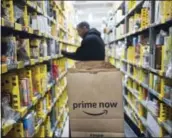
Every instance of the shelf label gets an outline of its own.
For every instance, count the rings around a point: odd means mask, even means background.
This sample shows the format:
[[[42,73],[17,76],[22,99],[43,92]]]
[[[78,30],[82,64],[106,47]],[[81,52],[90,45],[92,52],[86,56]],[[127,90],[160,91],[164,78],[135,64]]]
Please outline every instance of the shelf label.
[[[15,23],[15,30],[22,31],[22,25],[17,23]]]
[[[1,18],[1,26],[4,26],[4,18]]]
[[[2,64],[1,67],[1,73],[6,73],[8,71],[7,66],[6,64]]]
[[[39,57],[39,62],[42,63],[43,61],[43,57]]]
[[[27,31],[31,34],[33,34],[34,31],[33,30],[30,26],[29,28],[29,31]]]
[[[30,62],[31,65],[35,65],[35,59],[31,59]]]
[[[24,63],[25,62],[21,61],[19,62],[18,63],[17,68],[19,69],[24,68]]]

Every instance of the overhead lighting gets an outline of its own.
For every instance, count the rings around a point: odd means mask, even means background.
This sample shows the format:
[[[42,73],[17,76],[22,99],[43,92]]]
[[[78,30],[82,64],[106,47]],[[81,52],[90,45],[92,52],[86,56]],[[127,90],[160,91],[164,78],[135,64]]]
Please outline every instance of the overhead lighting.
[[[91,22],[93,21],[93,16],[91,12],[88,16],[88,21]]]
[[[82,10],[78,10],[77,13],[78,15],[82,15],[84,12]]]

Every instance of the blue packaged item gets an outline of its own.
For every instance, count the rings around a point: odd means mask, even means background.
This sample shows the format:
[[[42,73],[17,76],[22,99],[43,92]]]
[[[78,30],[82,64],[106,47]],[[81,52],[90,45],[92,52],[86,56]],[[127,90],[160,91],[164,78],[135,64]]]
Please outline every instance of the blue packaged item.
[[[25,133],[25,137],[32,137],[34,134],[34,129],[35,125],[34,118],[34,113],[32,112],[30,113],[24,118],[23,123]]]

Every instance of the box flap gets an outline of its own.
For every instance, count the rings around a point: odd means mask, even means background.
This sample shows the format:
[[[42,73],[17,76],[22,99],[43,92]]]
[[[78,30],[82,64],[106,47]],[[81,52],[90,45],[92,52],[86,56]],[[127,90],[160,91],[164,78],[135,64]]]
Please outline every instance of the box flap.
[[[86,138],[91,137],[96,137],[99,138],[97,137],[102,138],[113,137],[114,138],[121,137],[125,137],[124,133],[116,133],[102,132],[84,132],[72,131],[71,134],[71,136],[75,138],[76,137],[88,137]]]
[[[103,61],[87,61],[85,62],[78,62],[75,64],[75,68],[73,68],[69,69],[69,73],[73,73],[84,72],[90,72],[94,73],[99,72],[114,71],[120,71],[114,67],[114,66],[107,62]]]

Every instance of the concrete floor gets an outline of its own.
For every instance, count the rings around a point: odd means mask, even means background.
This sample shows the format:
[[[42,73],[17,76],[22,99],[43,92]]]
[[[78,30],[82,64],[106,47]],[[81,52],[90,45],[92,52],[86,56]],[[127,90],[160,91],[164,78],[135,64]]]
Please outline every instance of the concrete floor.
[[[128,137],[138,137],[136,135],[128,125],[125,121],[124,127],[125,129],[125,136]],[[65,125],[63,132],[62,137],[69,137],[69,118],[68,118]]]

